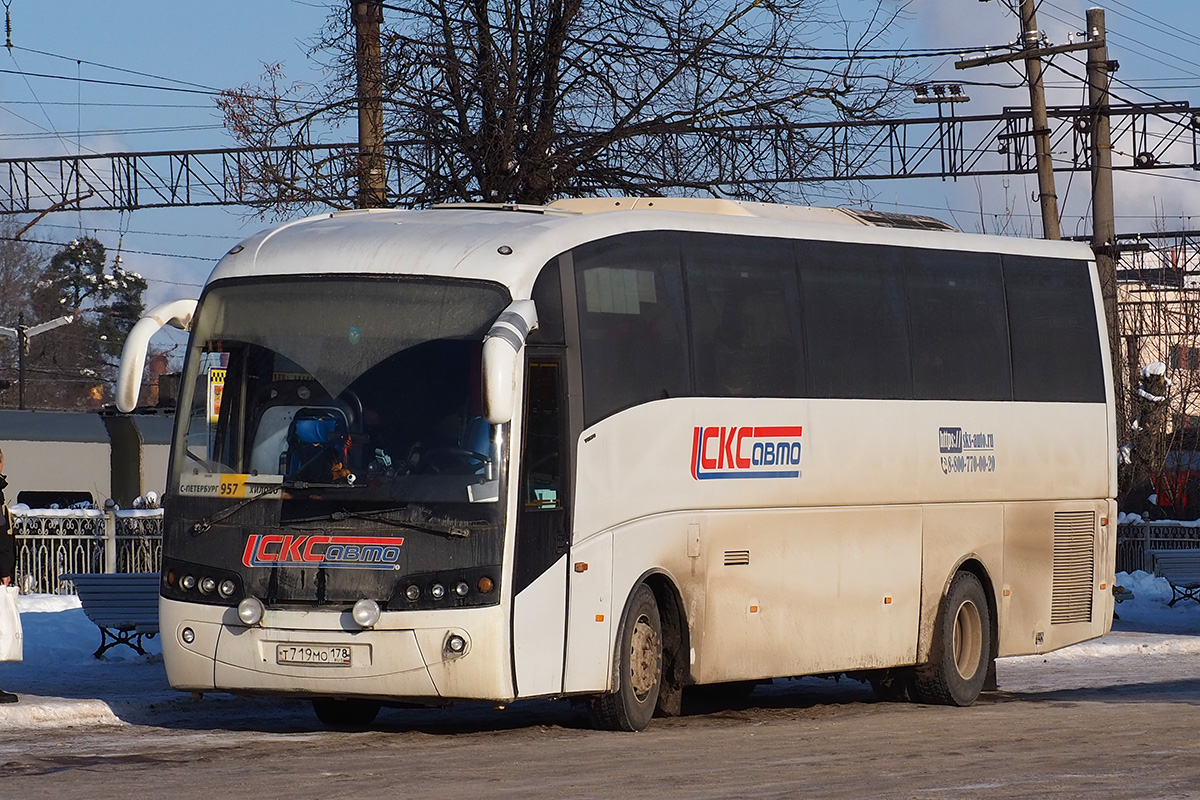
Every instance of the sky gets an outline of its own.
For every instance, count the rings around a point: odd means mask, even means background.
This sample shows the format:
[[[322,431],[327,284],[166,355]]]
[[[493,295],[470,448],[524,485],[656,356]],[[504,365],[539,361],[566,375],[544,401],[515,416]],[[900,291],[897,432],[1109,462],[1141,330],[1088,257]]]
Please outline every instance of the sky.
[[[267,63],[282,63],[289,78],[320,81],[320,70],[306,58],[306,43],[320,30],[332,4],[315,0],[210,0],[204,3],[153,3],[142,0],[7,0],[12,46],[0,54],[0,159],[83,152],[108,153],[231,147],[237,144],[223,128],[210,91],[257,83]],[[81,232],[99,237],[113,253],[120,249],[123,266],[149,279],[148,304],[196,295],[217,259],[239,241],[271,223],[242,208],[187,208],[110,212],[57,211],[38,222],[25,238],[63,243]],[[1200,2],[1180,0],[1108,0],[1109,57],[1120,61],[1115,101],[1200,101],[1200,17]],[[848,186],[812,184],[807,200],[812,204],[852,206],[933,215],[965,230],[1040,235],[1040,218],[1033,175],[982,179],[877,181]],[[886,45],[906,49],[970,48],[1009,43],[1018,37],[1018,22],[1001,0],[911,0]],[[1119,232],[1199,227],[1200,173],[1180,170],[1115,174]],[[972,100],[958,109],[965,114],[994,114],[1005,106],[1027,106],[1028,94],[1015,67],[1003,65],[956,71],[953,57],[913,59],[914,74],[929,82],[963,82]],[[1057,175],[1064,235],[1090,234],[1087,174]],[[1039,25],[1051,44],[1061,44],[1082,28],[1087,1],[1039,0]],[[1063,58],[1057,62],[1075,78],[1053,69],[1047,72],[1050,105],[1082,103],[1082,64]],[[854,17],[869,0],[820,0]],[[166,91],[107,85],[91,81],[151,84],[189,91]],[[926,116],[934,106],[902,106],[897,116]]]

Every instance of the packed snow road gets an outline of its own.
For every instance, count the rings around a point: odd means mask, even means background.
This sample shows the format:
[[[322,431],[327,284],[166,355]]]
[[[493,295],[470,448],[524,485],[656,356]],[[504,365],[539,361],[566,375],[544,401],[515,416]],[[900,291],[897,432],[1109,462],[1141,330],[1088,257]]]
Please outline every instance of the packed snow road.
[[[7,795],[35,798],[155,796],[274,798],[515,797],[821,797],[825,798],[1200,797],[1200,604],[1143,606],[1123,603],[1123,618],[1109,637],[1048,655],[999,662],[1000,691],[965,709],[877,702],[868,688],[851,681],[780,681],[757,689],[746,702],[721,704],[693,697],[681,719],[657,719],[640,735],[590,731],[584,712],[566,703],[536,702],[499,710],[484,705],[438,710],[385,710],[370,733],[324,731],[306,703],[212,695],[198,701],[168,690],[157,659],[136,657],[86,665],[58,653],[57,664],[0,665],[0,686],[22,692],[22,711],[0,712],[0,784]],[[24,617],[37,628],[36,613]]]
[[[117,707],[122,723],[0,733],[0,774],[6,794],[25,797],[228,796],[233,789],[243,798],[526,797],[825,797],[832,798],[1191,797],[1200,795],[1200,677],[1196,673],[1200,642],[1163,634],[1117,633],[1088,652],[1000,662],[1001,691],[966,709],[875,702],[870,690],[852,682],[807,680],[760,687],[747,702],[724,708],[694,702],[684,718],[657,720],[641,735],[589,731],[585,714],[561,703],[533,703],[502,711],[485,708],[383,712],[375,730],[361,734],[322,731],[305,704],[217,697],[161,700],[152,708]]]

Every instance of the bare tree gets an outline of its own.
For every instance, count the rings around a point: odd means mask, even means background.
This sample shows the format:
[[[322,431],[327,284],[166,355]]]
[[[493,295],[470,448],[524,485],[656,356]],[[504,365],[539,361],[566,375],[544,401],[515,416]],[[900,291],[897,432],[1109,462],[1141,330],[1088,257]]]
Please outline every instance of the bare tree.
[[[798,123],[870,118],[889,111],[901,88],[897,62],[865,59],[865,51],[881,47],[907,4],[898,0],[877,0],[864,18],[848,19],[834,0],[502,0],[388,0],[382,37],[383,76],[388,168],[402,183],[401,202],[420,206],[450,200],[541,203],[557,197],[610,193],[710,193],[749,199],[793,199],[798,189],[788,178],[802,175],[815,159],[851,142],[811,139]],[[330,78],[325,86],[290,85],[278,64],[269,68],[262,84],[225,92],[220,101],[229,131],[248,146],[306,145],[348,123],[356,112],[354,31],[345,4],[335,8],[311,54],[326,64]],[[263,209],[322,202],[322,182],[346,180],[335,166],[262,156],[249,160],[242,179],[259,186]]]
[[[1200,476],[1196,457],[1200,450],[1200,288],[1192,283],[1186,264],[1178,262],[1177,253],[1170,249],[1135,254],[1135,263],[1126,265],[1129,274],[1138,274],[1144,283],[1127,282],[1120,287],[1118,306],[1124,356],[1113,365],[1126,391],[1118,397],[1118,436],[1123,445],[1118,502],[1123,510],[1173,515],[1176,519],[1194,517],[1200,512]],[[1156,503],[1148,503],[1149,496],[1156,496]]]

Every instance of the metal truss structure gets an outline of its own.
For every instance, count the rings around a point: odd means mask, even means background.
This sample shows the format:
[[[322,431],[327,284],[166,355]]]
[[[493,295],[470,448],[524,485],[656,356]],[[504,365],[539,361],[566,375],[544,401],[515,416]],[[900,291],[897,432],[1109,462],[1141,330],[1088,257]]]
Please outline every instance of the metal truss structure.
[[[712,187],[760,185],[776,187],[822,181],[862,181],[907,178],[954,179],[973,176],[1035,173],[1032,120],[1029,108],[1006,108],[998,115],[942,116],[936,117],[773,127],[721,127],[678,130],[620,141],[601,157],[612,164],[688,159],[698,149],[720,156],[709,161],[723,166],[705,182]],[[279,147],[268,151],[248,148],[103,154],[0,160],[0,214],[40,213],[60,209],[119,210],[183,206],[288,204],[318,201],[337,207],[353,206],[357,195],[358,149],[356,144]],[[1200,169],[1200,112],[1181,102],[1110,106],[1115,170]],[[1048,108],[1057,172],[1090,170],[1091,110],[1086,107]],[[388,142],[386,155],[388,201],[398,207],[412,206],[414,198],[405,189],[400,153],[418,143]],[[264,180],[263,161],[271,163],[270,179]]]

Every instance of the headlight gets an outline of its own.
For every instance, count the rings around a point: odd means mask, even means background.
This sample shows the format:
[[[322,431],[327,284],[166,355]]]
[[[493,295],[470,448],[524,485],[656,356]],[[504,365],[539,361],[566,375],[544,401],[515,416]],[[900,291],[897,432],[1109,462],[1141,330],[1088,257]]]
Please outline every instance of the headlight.
[[[365,598],[356,602],[352,611],[352,615],[355,622],[363,629],[369,629],[379,622],[381,611],[379,605],[375,600],[369,598]]]
[[[237,608],[238,616],[242,623],[248,626],[255,626],[262,620],[264,612],[264,607],[261,601],[252,596],[244,599],[240,602]]]

